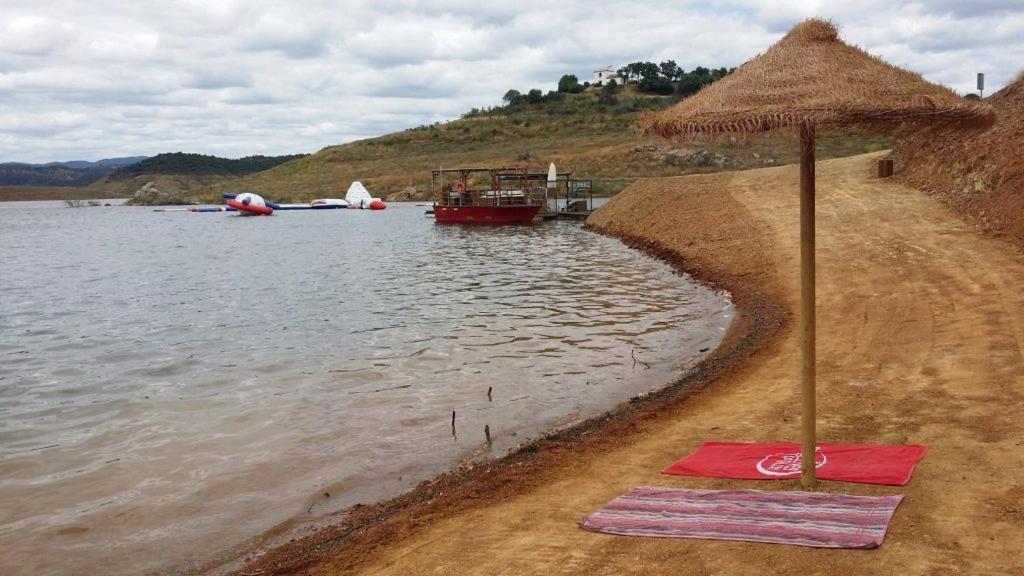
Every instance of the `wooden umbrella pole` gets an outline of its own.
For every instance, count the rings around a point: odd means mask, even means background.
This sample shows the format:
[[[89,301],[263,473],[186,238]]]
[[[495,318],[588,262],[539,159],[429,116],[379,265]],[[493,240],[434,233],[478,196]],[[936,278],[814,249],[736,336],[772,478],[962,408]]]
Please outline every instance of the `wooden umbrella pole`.
[[[800,315],[801,337],[801,421],[802,427],[801,482],[804,489],[812,489],[815,485],[816,420],[815,325],[815,127],[811,120],[804,120],[800,125],[800,192],[801,250],[801,294]]]

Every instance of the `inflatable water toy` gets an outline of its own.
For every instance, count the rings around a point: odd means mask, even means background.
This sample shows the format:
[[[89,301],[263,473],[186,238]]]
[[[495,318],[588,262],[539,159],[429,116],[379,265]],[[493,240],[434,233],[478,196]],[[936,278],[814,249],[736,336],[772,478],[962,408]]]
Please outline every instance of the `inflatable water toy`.
[[[346,200],[331,198],[327,198],[325,199],[318,199],[312,200],[309,204],[310,207],[314,209],[327,209],[348,208],[349,204]]]
[[[373,198],[365,187],[358,181],[354,181],[350,186],[346,193],[345,202],[347,202],[349,208],[380,210],[386,209],[386,204],[379,198]]]
[[[240,215],[269,215],[273,213],[273,208],[267,205],[266,201],[259,195],[251,193],[240,193],[233,198],[229,198],[225,201],[229,206],[236,209]]]
[[[234,212],[238,210],[230,206],[218,206],[214,207],[194,207],[187,210],[193,212],[200,212],[204,213],[209,212]]]
[[[226,202],[228,206],[170,208],[156,208],[157,212],[169,212],[174,211],[203,213],[220,212],[239,212],[239,215],[268,215],[279,210],[312,210],[358,208],[373,210],[381,210],[386,209],[386,205],[380,198],[372,198],[362,185],[355,182],[365,195],[357,194],[358,205],[352,206],[345,199],[331,198],[315,199],[308,203],[297,203],[277,204],[266,200],[257,194],[226,192],[221,195]]]
[[[265,205],[274,210],[299,210],[322,209],[334,209],[347,208],[348,204],[345,200],[328,198],[326,199],[317,199],[307,203],[298,203],[278,204],[265,200]],[[221,195],[226,200],[236,199],[240,194],[228,192]]]

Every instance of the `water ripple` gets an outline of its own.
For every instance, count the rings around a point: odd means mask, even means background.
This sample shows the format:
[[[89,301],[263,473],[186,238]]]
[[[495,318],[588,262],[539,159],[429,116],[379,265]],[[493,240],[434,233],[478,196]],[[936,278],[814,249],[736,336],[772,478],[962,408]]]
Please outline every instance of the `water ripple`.
[[[160,214],[132,208],[64,209],[53,203],[6,203],[0,211],[0,528],[7,552],[0,553],[5,575],[68,573],[70,559],[34,552],[49,547],[74,547],[77,570],[98,569],[113,575],[165,570],[184,557],[210,555],[308,510],[310,500],[329,488],[333,493],[312,515],[396,493],[468,456],[486,453],[482,429],[489,425],[496,454],[539,432],[586,418],[636,394],[665,383],[717,344],[732,314],[726,298],[676,275],[662,264],[569,222],[492,228],[436,226],[414,205],[398,205],[384,213],[322,211],[248,220],[224,214]],[[455,437],[450,430],[451,411],[457,412]]]

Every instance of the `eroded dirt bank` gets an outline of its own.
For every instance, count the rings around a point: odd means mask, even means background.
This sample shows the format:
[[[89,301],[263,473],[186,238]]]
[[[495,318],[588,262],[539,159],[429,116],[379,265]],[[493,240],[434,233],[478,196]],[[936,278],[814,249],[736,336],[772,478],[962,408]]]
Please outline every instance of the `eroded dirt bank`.
[[[855,494],[906,494],[883,546],[874,551],[824,550],[746,543],[624,538],[582,532],[575,522],[631,486],[647,484],[682,487],[796,489],[797,482],[759,482],[667,477],[658,470],[706,440],[795,440],[798,433],[798,340],[793,321],[798,291],[798,220],[795,167],[639,181],[592,217],[591,226],[675,259],[686,269],[732,292],[742,315],[717,355],[687,380],[646,401],[624,406],[611,416],[538,443],[491,466],[450,474],[396,501],[358,511],[349,523],[275,551],[240,571],[252,574],[751,574],[1020,574],[1024,569],[1024,429],[1024,365],[1022,361],[1024,258],[1009,245],[974,232],[939,202],[914,189],[870,178],[874,154],[818,163],[818,250],[819,434],[822,441],[925,443],[931,447],[908,487],[881,487],[823,481],[820,489]]]

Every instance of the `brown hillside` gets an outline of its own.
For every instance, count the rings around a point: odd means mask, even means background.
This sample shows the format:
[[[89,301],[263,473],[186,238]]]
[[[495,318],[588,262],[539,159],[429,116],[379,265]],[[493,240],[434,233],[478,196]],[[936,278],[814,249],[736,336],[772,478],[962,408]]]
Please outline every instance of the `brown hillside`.
[[[179,197],[184,201],[197,201],[210,195],[210,189],[231,178],[227,175],[162,174],[143,174],[124,179],[104,178],[90,185],[89,190],[93,190],[95,195],[102,197],[131,197],[134,193],[150,183],[156,186],[162,191]]]
[[[669,98],[642,94],[632,85],[618,88],[613,101],[606,101],[599,90],[593,89],[552,102],[499,109],[458,119],[328,148],[277,167],[223,183],[212,191],[249,190],[278,201],[299,201],[342,195],[353,180],[360,180],[374,194],[390,200],[429,199],[430,172],[433,168],[460,166],[519,166],[546,172],[549,161],[581,178],[593,179],[595,194],[613,195],[638,178],[763,167],[792,163],[798,159],[798,147],[789,135],[764,135],[705,144],[690,142],[668,143],[638,133],[633,127],[645,111],[659,110],[670,104]],[[819,140],[819,159],[848,156],[890,147],[889,139],[869,134],[853,135],[823,131]]]
[[[996,122],[986,130],[975,132],[946,129],[926,129],[913,133],[899,141],[893,152],[899,179],[936,195],[953,208],[993,233],[1006,236],[1019,246],[1024,247],[1024,168],[1024,73],[1012,83],[987,99],[996,112]]]

